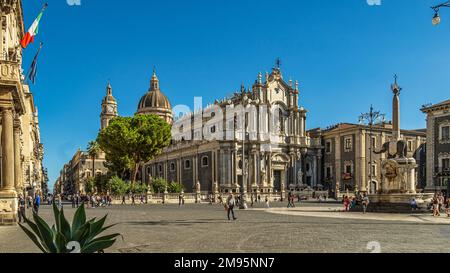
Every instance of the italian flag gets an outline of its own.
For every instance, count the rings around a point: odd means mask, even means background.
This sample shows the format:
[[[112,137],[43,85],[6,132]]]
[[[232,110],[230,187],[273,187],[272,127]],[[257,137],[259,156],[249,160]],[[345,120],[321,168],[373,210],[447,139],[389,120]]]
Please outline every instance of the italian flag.
[[[34,39],[35,37],[38,33],[39,27],[39,23],[43,14],[45,10],[48,5],[46,4],[45,4],[38,16],[35,20],[31,26],[28,31],[23,38],[20,43],[23,49],[24,48],[25,49],[29,44],[34,42]]]

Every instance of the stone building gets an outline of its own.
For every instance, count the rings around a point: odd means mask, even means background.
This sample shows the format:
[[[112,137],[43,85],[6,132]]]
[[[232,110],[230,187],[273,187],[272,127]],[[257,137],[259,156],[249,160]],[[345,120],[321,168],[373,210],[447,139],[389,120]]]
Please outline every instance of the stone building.
[[[107,174],[110,171],[103,165],[106,161],[104,152],[100,152],[98,156],[93,160],[87,151],[83,151],[79,148],[70,161],[64,165],[63,169],[60,171],[60,175],[55,183],[55,188],[57,193],[65,194],[65,196],[72,195],[77,193],[84,194],[86,193],[85,186],[85,182],[89,179],[96,176]],[[116,100],[113,95],[111,85],[109,82],[106,88],[106,94],[102,101],[100,119],[100,130],[105,129],[113,118],[118,116],[118,105]]]
[[[448,190],[450,179],[450,100],[446,100],[446,101],[436,104],[430,106],[426,106],[421,109],[423,113],[427,114],[427,143],[426,147],[427,159],[427,173],[426,178],[427,183],[426,190],[429,192],[435,192],[439,191],[444,192],[448,192]]]
[[[381,150],[383,144],[394,138],[392,131],[392,124],[384,122],[373,126],[371,135],[370,127],[366,125],[346,123],[339,124],[326,129],[320,132],[324,149],[323,152],[323,179],[325,186],[339,196],[348,192],[352,193],[358,191],[374,193],[380,188],[380,183],[382,180],[381,163],[385,158],[385,154],[378,155],[372,152],[372,161],[370,161],[371,145],[373,146],[373,151],[377,151]],[[419,187],[424,184],[424,167],[423,148],[426,141],[426,134],[425,130],[401,130],[401,139],[405,140],[408,144],[408,156],[416,158],[418,165],[418,175]]]
[[[158,156],[145,164],[141,172],[144,180],[150,183],[155,178],[163,178],[170,182],[177,182],[182,184],[188,193],[216,194],[220,192],[250,193],[283,193],[289,188],[302,187],[309,178],[309,183],[316,184],[320,181],[320,161],[321,147],[320,142],[306,136],[306,110],[298,105],[299,95],[299,82],[285,81],[279,66],[272,69],[272,73],[266,73],[265,80],[260,72],[252,87],[248,89],[243,87],[231,97],[215,101],[212,105],[177,118],[172,127],[173,143]],[[146,94],[139,104],[138,113],[144,113],[143,105],[146,113],[156,113],[164,118],[166,114],[172,112],[169,101],[165,95],[160,92],[154,94],[151,100]],[[308,172],[303,171],[307,161],[311,163],[311,176],[307,176]],[[158,86],[154,75],[151,86]],[[165,119],[170,122],[171,118]]]
[[[33,95],[24,81],[25,77],[22,73],[22,50],[20,46],[20,41],[24,35],[24,28],[22,4],[20,0],[0,1],[0,100],[1,122],[1,158],[0,211],[0,225],[14,223],[17,219],[17,198],[19,193],[26,194],[33,194],[44,189],[47,178],[42,163],[44,152],[40,137],[38,114],[34,102]]]

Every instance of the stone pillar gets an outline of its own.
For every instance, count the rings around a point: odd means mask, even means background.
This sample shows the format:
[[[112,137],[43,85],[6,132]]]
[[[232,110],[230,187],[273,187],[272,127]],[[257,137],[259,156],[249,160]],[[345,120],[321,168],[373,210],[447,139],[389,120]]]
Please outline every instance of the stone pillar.
[[[15,189],[14,168],[15,159],[14,152],[14,145],[13,112],[12,108],[2,108],[2,135],[1,139],[2,151],[2,184],[0,190],[0,225],[10,225],[17,222],[17,217],[18,205],[17,194]]]
[[[257,188],[258,183],[257,180],[258,173],[257,171],[258,167],[258,163],[257,152],[255,151],[252,152],[253,156],[253,179],[252,188]]]
[[[21,131],[20,122],[21,121],[16,118],[14,122],[14,165],[15,187],[17,191],[18,192],[22,192],[23,188],[23,180],[21,162],[21,144],[20,137]]]
[[[274,185],[273,184],[273,177],[272,160],[272,153],[269,152],[268,155],[267,164],[268,168],[267,172],[268,182],[269,187],[273,190]]]
[[[4,108],[2,111],[2,183],[1,193],[10,193],[15,195],[14,163],[14,144],[13,113],[12,109]]]

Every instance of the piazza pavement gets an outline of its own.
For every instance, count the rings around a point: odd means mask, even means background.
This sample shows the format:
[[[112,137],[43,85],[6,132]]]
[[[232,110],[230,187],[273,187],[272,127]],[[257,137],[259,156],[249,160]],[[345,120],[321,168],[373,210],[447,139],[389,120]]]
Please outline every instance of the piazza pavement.
[[[305,202],[292,209],[286,209],[286,203],[272,203],[272,209],[265,209],[263,203],[247,210],[236,210],[237,221],[228,221],[224,209],[221,205],[193,204],[182,207],[175,205],[116,205],[106,208],[87,209],[87,216],[100,218],[108,213],[108,224],[118,224],[107,233],[118,232],[124,236],[123,240],[119,238],[115,245],[106,251],[116,253],[329,253],[369,253],[368,245],[371,241],[378,243],[383,253],[414,253],[419,252],[432,253],[436,252],[445,253],[450,252],[450,217],[433,218],[431,214],[376,214],[348,213],[342,212],[341,204]],[[28,253],[39,252],[19,227],[0,227],[0,253]],[[53,216],[50,206],[42,206],[39,214],[53,224]],[[65,214],[71,221],[74,211],[70,204],[65,204]]]

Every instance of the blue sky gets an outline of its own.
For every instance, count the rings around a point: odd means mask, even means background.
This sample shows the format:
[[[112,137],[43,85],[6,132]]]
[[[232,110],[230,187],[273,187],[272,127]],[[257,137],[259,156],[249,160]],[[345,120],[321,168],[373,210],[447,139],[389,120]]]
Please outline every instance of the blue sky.
[[[357,122],[359,113],[368,111],[370,105],[391,116],[391,95],[389,87],[396,72],[399,76],[399,83],[404,89],[401,99],[402,107],[402,127],[408,129],[425,128],[425,117],[419,110],[421,105],[449,99],[450,81],[449,73],[450,63],[450,9],[441,11],[442,24],[437,27],[431,25],[432,11],[430,7],[440,0],[381,0],[381,6],[369,6],[365,0],[217,0],[131,0],[125,1],[81,0],[81,6],[69,6],[65,0],[48,0],[49,6],[42,20],[37,42],[25,51],[24,68],[28,68],[40,41],[45,43],[39,61],[37,83],[32,88],[39,111],[42,141],[45,145],[45,164],[48,168],[52,187],[60,170],[78,148],[85,149],[88,142],[96,138],[100,124],[100,106],[108,79],[112,83],[114,95],[119,102],[120,115],[134,115],[140,98],[148,89],[153,66],[157,67],[161,87],[174,105],[183,104],[193,106],[195,96],[202,96],[205,104],[238,90],[242,82],[249,87],[260,72],[270,71],[277,57],[281,58],[284,77],[300,80],[300,104],[309,110],[308,128],[324,127],[341,122]],[[44,1],[24,0],[25,25],[27,29],[38,13]]]

